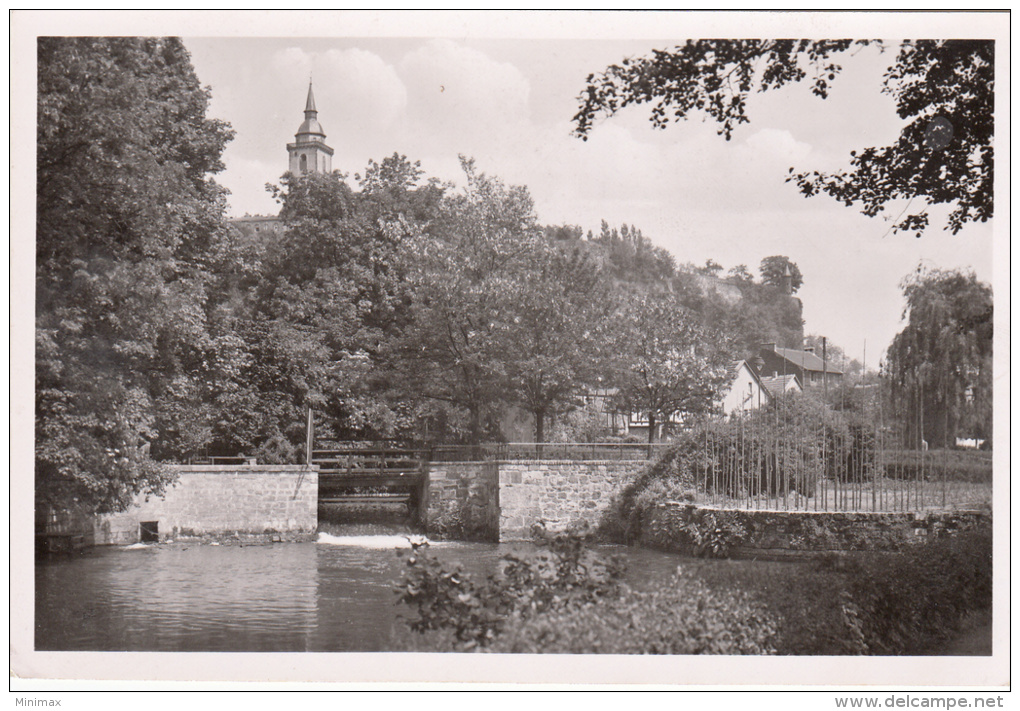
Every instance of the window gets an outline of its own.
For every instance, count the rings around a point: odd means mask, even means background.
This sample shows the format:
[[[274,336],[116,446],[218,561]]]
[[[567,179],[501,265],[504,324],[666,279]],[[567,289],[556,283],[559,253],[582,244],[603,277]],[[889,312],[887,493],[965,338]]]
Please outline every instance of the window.
[[[300,158],[299,167],[301,173],[307,172],[307,158],[306,154],[301,154]]]

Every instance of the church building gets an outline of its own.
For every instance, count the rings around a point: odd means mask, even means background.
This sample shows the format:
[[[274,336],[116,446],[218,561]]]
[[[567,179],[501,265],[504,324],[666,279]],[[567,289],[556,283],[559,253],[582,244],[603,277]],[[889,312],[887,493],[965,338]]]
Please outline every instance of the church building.
[[[288,170],[297,177],[311,173],[328,173],[332,171],[333,149],[325,143],[326,135],[319,121],[311,82],[310,80],[304,113],[305,117],[295,136],[295,142],[287,144],[288,158]],[[278,233],[282,226],[278,216],[248,215],[228,220],[228,222],[246,234],[263,232]]]
[[[289,171],[297,177],[309,173],[328,173],[332,171],[332,158],[334,150],[325,143],[325,133],[317,118],[317,114],[311,81],[310,80],[304,113],[305,117],[295,136],[295,142],[287,144],[289,159]]]

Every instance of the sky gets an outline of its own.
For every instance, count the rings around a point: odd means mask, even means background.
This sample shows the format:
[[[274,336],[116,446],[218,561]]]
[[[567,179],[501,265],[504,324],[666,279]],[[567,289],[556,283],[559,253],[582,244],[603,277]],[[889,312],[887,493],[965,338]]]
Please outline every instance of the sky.
[[[408,36],[406,24],[387,37],[385,22],[348,34],[341,23],[289,37],[243,36],[243,29],[232,28],[233,37],[183,36],[200,81],[212,90],[211,115],[229,122],[237,134],[224,155],[226,170],[216,178],[230,190],[230,214],[274,214],[278,208],[265,189],[287,170],[286,144],[295,139],[311,77],[327,144],[334,148],[333,168],[353,175],[396,151],[418,161],[427,175],[456,182],[460,179],[459,154],[474,158],[480,171],[529,188],[541,224],[575,224],[597,233],[601,222],[633,225],[683,263],[703,264],[711,258],[727,269],[743,264],[755,273],[762,258],[781,253],[797,263],[805,278],[800,290],[806,333],[825,336],[871,368],[902,326],[901,281],[923,262],[927,267],[973,269],[981,280],[992,281],[993,224],[972,225],[952,236],[937,218],[922,238],[891,233],[889,219],[867,217],[826,197],[806,198],[784,181],[788,168],[830,170],[846,165],[850,150],[893,142],[901,127],[892,98],[881,93],[882,75],[895,56],[869,47],[847,55],[827,101],[812,96],[806,84],[753,96],[747,109],[752,122],[738,128],[729,142],[717,134],[717,125],[696,119],[653,130],[645,107],[634,107],[598,122],[586,142],[572,135],[572,122],[587,75],[628,57],[670,47],[690,36],[677,30],[630,39],[572,31],[566,37],[478,36],[478,32],[431,31],[431,36]],[[895,217],[906,204],[888,210]]]

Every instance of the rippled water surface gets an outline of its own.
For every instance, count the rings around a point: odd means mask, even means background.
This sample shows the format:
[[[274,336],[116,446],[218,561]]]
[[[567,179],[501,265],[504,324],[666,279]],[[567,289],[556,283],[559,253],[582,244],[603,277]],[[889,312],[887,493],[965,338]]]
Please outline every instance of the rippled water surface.
[[[42,650],[146,651],[381,651],[393,648],[394,635],[402,626],[394,590],[404,565],[393,549],[408,544],[403,536],[343,536],[320,534],[320,542],[247,545],[172,544],[130,549],[120,548],[96,549],[81,557],[40,560],[36,566],[36,648]],[[468,571],[481,575],[493,571],[499,558],[515,546],[451,542],[434,545],[431,549],[439,559],[461,562]],[[610,551],[625,554],[633,584],[650,583],[670,576],[680,559],[666,554],[621,548]]]

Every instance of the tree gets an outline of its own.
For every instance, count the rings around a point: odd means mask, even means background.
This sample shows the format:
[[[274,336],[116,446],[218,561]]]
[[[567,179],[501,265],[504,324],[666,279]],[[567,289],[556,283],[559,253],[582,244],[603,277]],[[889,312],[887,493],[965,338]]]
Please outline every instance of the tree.
[[[699,267],[698,271],[703,274],[716,278],[723,268],[721,264],[711,259],[708,259],[703,267]]]
[[[741,264],[730,269],[727,273],[727,280],[739,283],[749,283],[753,281],[753,276],[748,269],[747,265]]]
[[[615,337],[614,350],[619,354],[613,380],[617,389],[616,404],[620,409],[648,415],[650,443],[654,442],[656,423],[668,423],[676,413],[700,414],[711,410],[726,379],[730,358],[725,340],[715,333],[710,333],[700,325],[696,316],[685,309],[679,299],[671,293],[635,295],[625,300],[615,319]]]
[[[410,162],[406,156],[396,152],[379,163],[371,159],[363,176],[359,174],[354,175],[361,189],[361,209],[369,219],[391,222],[401,218],[425,224],[435,217],[440,199],[446,187],[433,177],[422,183],[424,172],[420,166],[420,161]]]
[[[218,333],[242,339],[244,357],[235,357],[238,366],[216,391],[216,448],[230,452],[244,451],[266,461],[295,462],[304,436],[304,410],[311,405],[317,412],[317,436],[322,439],[350,438],[374,439],[392,436],[402,420],[387,398],[386,342],[400,332],[407,318],[407,283],[400,268],[401,231],[389,226],[406,220],[403,207],[419,201],[414,185],[419,174],[399,155],[380,164],[370,163],[362,193],[352,191],[341,173],[284,174],[280,187],[269,186],[281,204],[282,228],[260,244],[254,278],[239,294],[227,285],[221,290],[222,308],[216,308]],[[230,275],[228,264],[219,273]]]
[[[545,419],[570,410],[588,384],[595,383],[602,372],[607,321],[612,309],[611,286],[590,254],[578,247],[568,247],[538,243],[529,268],[523,274],[507,308],[512,318],[502,320],[506,328],[504,339],[508,352],[506,374],[516,401],[533,415],[535,424],[535,442],[545,442]]]
[[[993,216],[994,42],[987,40],[914,40],[901,43],[895,61],[887,70],[881,91],[895,97],[898,116],[906,122],[895,145],[851,152],[849,169],[830,173],[791,170],[788,180],[796,183],[806,197],[824,193],[849,206],[858,205],[866,216],[883,214],[890,202],[903,199],[910,201],[893,223],[893,230],[921,234],[928,225],[928,205],[950,205],[947,228],[955,234],[968,222],[985,222]],[[750,122],[745,109],[750,92],[776,89],[793,82],[811,81],[813,93],[824,100],[841,67],[833,59],[856,46],[882,43],[869,41],[749,40],[689,40],[683,45],[611,66],[599,75],[589,75],[574,122],[576,134],[585,139],[599,116],[609,116],[632,104],[652,104],[650,120],[658,129],[702,111],[720,124],[719,133],[729,140],[737,125]],[[927,206],[906,215],[916,198]]]
[[[410,317],[407,327],[392,344],[393,359],[403,379],[402,389],[463,409],[468,415],[467,438],[473,443],[479,443],[508,400],[507,359],[515,357],[506,340],[515,315],[511,308],[534,261],[533,257],[543,239],[536,221],[532,200],[526,188],[508,185],[477,171],[472,160],[460,158],[467,182],[465,191],[446,194],[429,232],[405,224],[410,231],[402,255],[411,290]]]
[[[219,157],[232,134],[226,124],[205,118],[209,93],[200,86],[181,40],[164,38],[40,38],[38,45],[36,348],[36,496],[39,504],[101,512],[123,509],[139,491],[159,492],[171,477],[157,459],[182,458],[202,446],[209,436],[205,405],[209,342],[203,306],[208,278],[205,260],[211,244],[222,231],[223,191],[208,177],[222,168]]]
[[[600,235],[589,240],[605,249],[605,259],[611,267],[612,274],[616,279],[629,282],[652,283],[669,279],[675,272],[675,261],[672,254],[660,247],[656,246],[634,226],[622,225],[620,229],[610,227],[606,221],[602,219]]]
[[[992,430],[991,395],[993,308],[991,287],[977,280],[972,273],[957,271],[919,270],[903,281],[906,326],[894,339],[887,353],[886,372],[892,386],[893,403],[904,429],[907,446],[920,449],[922,440],[934,447],[953,447],[958,432],[963,426],[968,436],[990,439]]]
[[[785,289],[785,280],[787,276],[787,269],[789,269],[790,285],[790,292],[794,293],[803,285],[803,276],[798,266],[787,257],[783,256],[770,256],[762,260],[759,269],[762,279],[762,283],[779,289]]]

